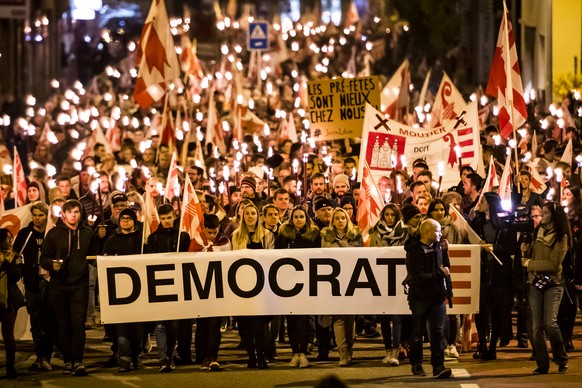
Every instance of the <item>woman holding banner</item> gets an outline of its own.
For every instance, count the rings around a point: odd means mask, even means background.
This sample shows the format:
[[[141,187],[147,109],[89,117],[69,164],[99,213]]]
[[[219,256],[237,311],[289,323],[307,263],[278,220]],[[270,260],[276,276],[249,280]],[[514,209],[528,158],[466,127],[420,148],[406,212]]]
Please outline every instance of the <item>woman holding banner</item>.
[[[321,246],[320,231],[307,214],[304,208],[300,206],[296,206],[292,211],[289,218],[280,228],[275,244],[275,249],[317,248]],[[293,357],[289,366],[305,368],[309,366],[309,362],[306,356],[309,339],[309,334],[310,328],[308,315],[290,315],[286,317],[287,319],[287,325],[289,340],[293,353]]]
[[[389,202],[381,211],[379,220],[370,230],[370,247],[397,246],[403,246],[409,235],[408,230],[404,225],[401,213],[397,205]],[[389,363],[392,366],[399,366],[399,360],[398,356],[401,346],[403,320],[406,317],[402,315],[380,315],[381,329],[386,351],[386,355],[382,361],[385,365]],[[406,352],[402,349],[402,353]]]
[[[271,319],[271,316],[243,316],[238,317],[239,327],[239,333],[246,348],[249,360],[247,366],[249,368],[268,369],[265,357],[265,352],[268,348],[270,342],[267,337],[269,331],[268,324]],[[259,222],[259,210],[254,204],[250,203],[245,206],[238,228],[233,232],[232,239],[233,250],[248,249],[273,249],[275,245],[274,235]]]
[[[335,208],[332,214],[330,226],[322,229],[321,233],[322,239],[322,247],[363,247],[363,241],[360,228],[354,225],[350,220],[348,213],[343,208]],[[340,357],[339,366],[342,367],[348,366],[352,363],[354,326],[355,317],[352,315],[336,315],[332,317],[335,337]]]

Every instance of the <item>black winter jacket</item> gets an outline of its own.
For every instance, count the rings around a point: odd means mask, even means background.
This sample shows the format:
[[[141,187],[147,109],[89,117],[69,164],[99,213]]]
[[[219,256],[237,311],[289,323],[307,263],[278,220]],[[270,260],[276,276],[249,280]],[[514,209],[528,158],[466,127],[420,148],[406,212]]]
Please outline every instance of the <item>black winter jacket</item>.
[[[313,225],[309,228],[305,227],[302,230],[298,231],[291,225],[286,223],[279,228],[279,232],[275,241],[275,249],[316,248],[321,247],[321,241],[320,232],[317,226]]]
[[[40,254],[45,236],[45,232],[39,232],[34,229],[34,224],[31,222],[27,227],[20,230],[14,242],[13,249],[14,253],[18,254],[22,251],[23,264],[22,269],[22,276],[25,286],[29,291],[38,292],[39,290],[39,281],[42,279],[38,276],[40,261]]]
[[[180,252],[187,252],[190,244],[190,236],[185,232],[180,232],[174,228],[162,228],[160,225],[157,230],[148,237],[147,244],[145,248],[145,252],[150,253],[177,252],[178,240],[179,233],[180,233]]]

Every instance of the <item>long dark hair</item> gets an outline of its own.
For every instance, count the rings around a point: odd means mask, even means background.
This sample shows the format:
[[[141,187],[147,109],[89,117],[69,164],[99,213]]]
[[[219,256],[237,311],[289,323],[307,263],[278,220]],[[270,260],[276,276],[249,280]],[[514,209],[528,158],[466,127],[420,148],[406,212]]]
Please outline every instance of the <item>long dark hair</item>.
[[[570,249],[573,245],[573,241],[569,221],[564,209],[561,205],[556,202],[548,202],[543,205],[542,209],[546,208],[550,211],[551,215],[551,220],[553,224],[552,230],[553,230],[558,238],[559,238],[565,234],[568,238],[567,244]]]
[[[306,220],[306,222],[304,226],[301,230],[309,230],[311,227],[313,222],[311,218],[309,216],[307,212],[301,205],[298,205],[293,208],[289,217],[289,218],[286,223],[295,230],[295,226],[293,222],[293,217],[296,211],[301,211],[305,214]]]
[[[9,229],[5,228],[0,228],[0,249],[4,249],[4,243],[8,238],[9,237],[13,237]]]
[[[392,210],[395,214],[395,218],[394,225],[389,225],[387,226],[392,227],[401,220],[402,220],[402,214],[399,208],[396,204],[392,203],[389,203],[385,205],[380,214],[379,221],[384,221],[385,212],[388,210]]]
[[[443,206],[445,214],[445,217],[449,215],[449,212],[448,207],[445,203],[441,198],[436,198],[431,201],[427,210],[427,216],[430,218],[435,218],[430,215],[434,211],[437,204],[441,204]]]

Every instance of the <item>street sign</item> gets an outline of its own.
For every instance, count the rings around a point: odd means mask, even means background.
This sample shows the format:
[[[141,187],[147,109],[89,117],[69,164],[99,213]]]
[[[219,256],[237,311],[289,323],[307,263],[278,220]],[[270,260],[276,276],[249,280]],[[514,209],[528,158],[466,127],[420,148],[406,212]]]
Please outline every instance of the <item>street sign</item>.
[[[247,45],[249,50],[265,50],[269,48],[268,27],[268,22],[254,22],[249,24],[249,27]]]

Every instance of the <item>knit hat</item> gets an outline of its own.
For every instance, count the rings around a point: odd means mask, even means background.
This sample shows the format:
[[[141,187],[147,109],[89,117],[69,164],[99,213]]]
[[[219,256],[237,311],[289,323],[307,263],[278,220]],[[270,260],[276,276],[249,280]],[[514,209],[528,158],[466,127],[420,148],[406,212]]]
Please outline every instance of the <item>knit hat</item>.
[[[356,210],[357,205],[354,196],[350,194],[347,194],[343,196],[340,201],[340,207],[343,208],[345,204],[351,204],[354,210]]]
[[[339,182],[346,184],[349,189],[350,185],[350,182],[349,177],[345,174],[340,174],[336,175],[333,181],[333,187],[335,187],[337,183],[341,183]]]
[[[134,223],[137,222],[137,217],[136,213],[133,209],[129,208],[126,208],[120,212],[119,219],[120,219],[124,216],[128,216],[132,218],[133,219]]]
[[[254,190],[252,191],[256,191],[256,182],[254,178],[250,177],[246,176],[248,177],[243,178],[241,182],[241,186],[245,185],[249,186]]]
[[[325,197],[321,197],[321,198],[316,200],[314,204],[314,211],[317,211],[323,208],[328,207],[334,208],[334,206],[333,202],[329,199]]]
[[[420,214],[420,210],[417,206],[410,204],[406,204],[406,205],[402,207],[401,211],[404,223],[408,223],[412,218],[418,214]]]

